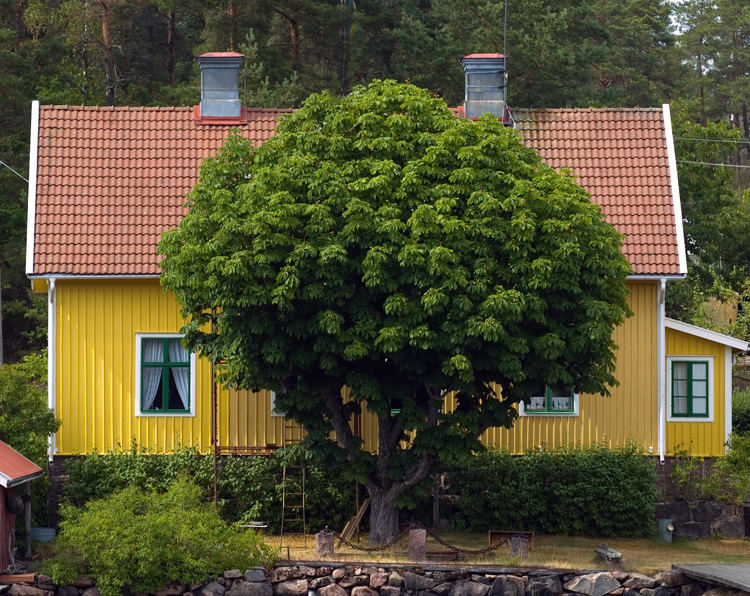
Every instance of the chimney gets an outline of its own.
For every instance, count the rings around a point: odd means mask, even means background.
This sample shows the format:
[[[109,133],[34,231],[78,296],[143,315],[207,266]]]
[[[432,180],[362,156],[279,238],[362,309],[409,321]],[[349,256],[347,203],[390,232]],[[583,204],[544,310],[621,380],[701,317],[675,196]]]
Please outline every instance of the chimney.
[[[214,52],[201,54],[197,59],[201,72],[201,91],[200,118],[240,119],[242,112],[240,103],[238,78],[240,66],[244,55],[236,52]]]
[[[499,53],[469,54],[462,59],[462,63],[465,73],[465,118],[477,118],[486,113],[490,113],[501,119],[505,120],[506,114],[506,85],[505,56]]]

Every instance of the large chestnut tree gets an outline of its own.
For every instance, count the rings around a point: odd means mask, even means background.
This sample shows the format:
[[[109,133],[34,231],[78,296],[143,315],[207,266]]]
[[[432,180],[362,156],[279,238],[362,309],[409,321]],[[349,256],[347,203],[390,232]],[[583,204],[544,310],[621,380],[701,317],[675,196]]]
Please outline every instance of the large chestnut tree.
[[[174,292],[188,321],[184,329],[188,346],[219,365],[223,381],[242,388],[275,390],[278,407],[307,428],[306,447],[322,458],[336,463],[366,486],[371,499],[370,539],[377,544],[398,535],[398,498],[425,478],[436,465],[482,448],[478,438],[488,427],[513,425],[517,403],[549,385],[605,394],[616,381],[613,330],[628,314],[625,278],[631,269],[620,251],[621,238],[571,175],[557,173],[521,142],[518,134],[490,116],[473,121],[454,116],[443,101],[414,86],[378,80],[341,98],[318,93],[278,125],[277,135],[257,149],[237,135],[202,166],[200,180],[188,197],[189,212],[178,227],[163,235],[163,286]],[[370,454],[351,430],[352,415],[364,408],[378,418],[378,451]],[[455,410],[442,407],[448,392],[455,393]]]

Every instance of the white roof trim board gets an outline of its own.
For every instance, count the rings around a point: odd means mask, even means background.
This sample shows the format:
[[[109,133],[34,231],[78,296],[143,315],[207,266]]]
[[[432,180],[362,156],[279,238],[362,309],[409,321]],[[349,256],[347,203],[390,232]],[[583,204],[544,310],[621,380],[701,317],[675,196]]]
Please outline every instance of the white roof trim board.
[[[25,266],[27,275],[33,274],[34,259],[36,200],[38,145],[39,123],[39,117],[40,105],[38,100],[32,101],[31,116],[30,147],[30,163],[28,181],[27,231],[26,246],[26,262]]]
[[[672,192],[676,231],[676,238],[678,246],[679,262],[680,271],[684,274],[687,274],[687,263],[686,250],[684,238],[683,221],[681,208],[676,161],[676,154],[674,146],[671,117],[671,112],[669,104],[663,104],[662,109],[669,164],[670,178],[670,184]]]
[[[668,328],[727,346],[740,351],[746,351],[750,344],[746,341],[713,331],[669,318],[665,318],[665,326]]]

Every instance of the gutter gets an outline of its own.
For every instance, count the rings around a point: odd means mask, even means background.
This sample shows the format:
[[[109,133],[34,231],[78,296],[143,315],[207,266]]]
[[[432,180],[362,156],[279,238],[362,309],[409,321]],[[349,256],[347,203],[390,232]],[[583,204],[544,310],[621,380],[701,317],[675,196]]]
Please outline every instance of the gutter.
[[[15,478],[11,478],[3,474],[0,474],[0,486],[4,487],[9,488],[26,483],[45,474],[45,470],[38,470],[40,471],[20,477]]]
[[[657,447],[660,463],[664,464],[666,447],[666,360],[665,337],[665,301],[666,279],[661,278],[657,291],[657,406],[658,410],[657,433]]]
[[[56,402],[56,297],[56,278],[50,278],[48,286],[48,372],[48,407],[57,417]],[[48,459],[51,462],[56,451],[56,432],[49,435],[48,444]]]

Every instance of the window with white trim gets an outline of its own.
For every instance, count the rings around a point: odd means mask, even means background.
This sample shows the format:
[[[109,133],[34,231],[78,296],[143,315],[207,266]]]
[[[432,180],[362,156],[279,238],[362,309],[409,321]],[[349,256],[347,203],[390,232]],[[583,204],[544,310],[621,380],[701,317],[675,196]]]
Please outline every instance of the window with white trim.
[[[532,396],[520,404],[519,409],[521,415],[568,416],[577,416],[579,413],[579,396],[573,389],[556,389],[545,385],[544,395]]]
[[[182,336],[174,334],[136,334],[136,416],[157,415],[180,416],[195,416],[195,354],[190,353],[183,343]]]
[[[667,397],[669,405],[668,421],[687,421],[696,422],[713,420],[713,381],[714,377],[713,362],[713,357],[707,356],[673,356],[667,358],[668,367],[667,374]]]

